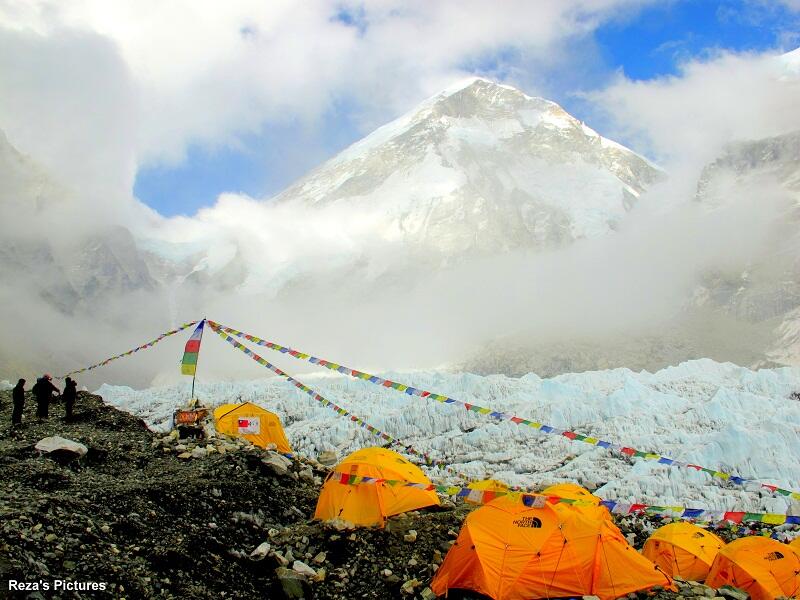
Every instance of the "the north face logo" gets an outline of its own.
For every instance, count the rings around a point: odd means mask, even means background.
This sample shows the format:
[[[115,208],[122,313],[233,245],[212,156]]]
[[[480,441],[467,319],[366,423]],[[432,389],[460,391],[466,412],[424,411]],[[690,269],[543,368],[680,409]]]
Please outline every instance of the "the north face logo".
[[[784,555],[780,552],[776,551],[768,553],[764,557],[765,559],[771,561],[779,560],[784,558]]]
[[[536,517],[523,517],[513,521],[514,525],[518,527],[533,528],[541,528],[542,524],[540,519]]]

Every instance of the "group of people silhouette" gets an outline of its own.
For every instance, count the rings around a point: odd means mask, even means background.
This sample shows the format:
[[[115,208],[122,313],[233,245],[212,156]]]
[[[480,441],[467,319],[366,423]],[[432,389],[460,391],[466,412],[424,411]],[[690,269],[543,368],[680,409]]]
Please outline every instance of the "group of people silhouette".
[[[37,403],[36,417],[41,420],[48,419],[50,403],[54,400],[54,394],[59,395],[65,404],[65,420],[70,422],[73,418],[73,411],[75,402],[77,398],[77,382],[69,377],[65,378],[65,384],[63,393],[53,384],[51,375],[45,374],[38,379],[31,389]],[[21,425],[25,400],[25,379],[20,379],[12,392],[13,405],[12,414],[12,427]]]

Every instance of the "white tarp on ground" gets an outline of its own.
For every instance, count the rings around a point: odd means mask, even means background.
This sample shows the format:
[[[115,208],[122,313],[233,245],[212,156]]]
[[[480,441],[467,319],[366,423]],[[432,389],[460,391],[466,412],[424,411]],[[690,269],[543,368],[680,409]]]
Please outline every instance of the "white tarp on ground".
[[[87,447],[81,443],[58,436],[51,436],[41,440],[35,445],[35,449],[43,453],[47,454],[58,451],[69,452],[73,453],[80,457],[84,456],[88,451]]]

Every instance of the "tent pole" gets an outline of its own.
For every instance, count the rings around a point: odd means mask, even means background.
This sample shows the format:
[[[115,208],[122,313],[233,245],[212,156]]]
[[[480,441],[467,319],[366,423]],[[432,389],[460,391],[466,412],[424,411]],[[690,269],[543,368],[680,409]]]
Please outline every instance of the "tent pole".
[[[195,384],[197,365],[199,363],[200,345],[202,341],[202,337],[205,329],[205,327],[201,330],[200,343],[198,347],[197,360],[195,367],[195,372],[193,375],[191,393],[190,397],[190,401],[194,399]],[[201,322],[205,324],[206,320],[205,316]]]

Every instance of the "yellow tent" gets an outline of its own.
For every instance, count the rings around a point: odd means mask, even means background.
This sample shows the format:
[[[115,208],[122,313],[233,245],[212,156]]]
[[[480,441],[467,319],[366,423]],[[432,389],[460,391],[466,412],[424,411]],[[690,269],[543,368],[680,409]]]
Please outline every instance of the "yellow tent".
[[[600,504],[601,500],[586,489],[576,484],[570,483],[561,483],[552,485],[542,490],[541,494],[547,496],[554,496],[562,498],[577,500],[582,500],[590,502],[596,506]]]
[[[444,595],[451,589],[471,590],[498,600],[523,600],[538,598],[595,595],[604,600],[610,600],[658,585],[671,587],[671,580],[628,544],[625,539],[609,521],[590,519],[575,510],[561,511],[546,503],[540,508],[526,507],[515,493],[496,499],[468,515],[457,539],[437,572],[431,586],[436,595]]]
[[[612,520],[611,514],[606,507],[600,505],[601,499],[579,485],[571,483],[564,483],[552,485],[542,490],[541,494],[545,496],[551,496],[573,500],[581,501],[581,504],[574,504],[560,503],[556,505],[561,509],[569,509],[579,511],[589,518]]]
[[[430,484],[429,480],[419,468],[395,452],[384,448],[370,447],[355,451],[339,463],[329,475],[321,491],[315,513],[315,519],[326,520],[339,519],[363,526],[377,525],[383,527],[387,517],[427,506],[439,505],[440,501],[435,492],[411,487],[393,486],[383,482],[353,485],[342,482],[343,478],[368,477],[386,480]]]
[[[710,587],[717,588],[723,585],[729,585],[740,588],[749,593],[752,600],[772,600],[780,596],[797,597],[800,592],[800,556],[792,546],[761,536],[751,536],[737,539],[722,547],[715,558],[705,582]]]
[[[699,581],[704,581],[715,558],[720,549],[725,545],[724,541],[713,533],[687,522],[675,522],[661,527],[654,532],[645,543],[642,551],[643,555],[649,559],[671,576],[679,576],[686,580]]]
[[[292,451],[277,415],[249,402],[238,404],[225,404],[218,407],[214,410],[216,432],[236,437],[241,437],[250,441],[255,445],[264,448],[269,444],[274,443],[280,453],[291,453]]]
[[[507,485],[499,480],[491,479],[485,479],[470,482],[466,487],[470,489],[499,492],[507,492],[509,489]]]

